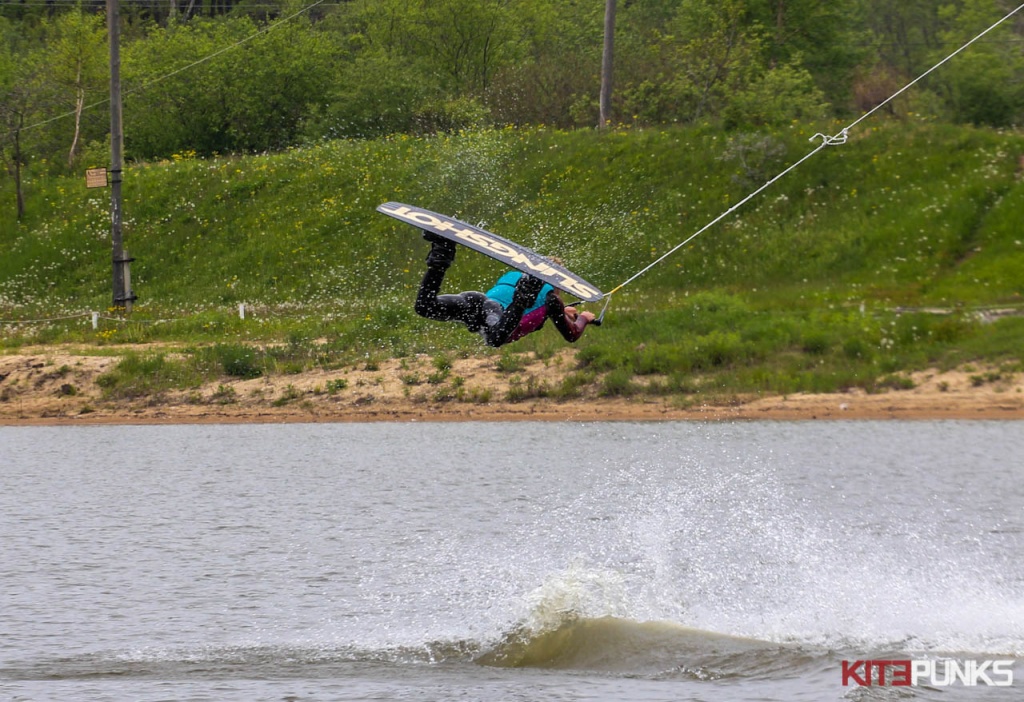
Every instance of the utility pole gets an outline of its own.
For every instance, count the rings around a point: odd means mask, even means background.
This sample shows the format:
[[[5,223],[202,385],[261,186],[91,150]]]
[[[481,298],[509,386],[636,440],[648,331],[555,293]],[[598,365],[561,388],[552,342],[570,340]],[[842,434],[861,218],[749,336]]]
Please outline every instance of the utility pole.
[[[599,129],[605,129],[611,119],[611,99],[612,87],[614,35],[616,8],[616,0],[606,0],[604,23],[604,35],[599,106]]]
[[[123,307],[127,314],[131,312],[132,303],[136,298],[130,288],[130,263],[133,259],[129,258],[123,246],[122,227],[122,186],[123,152],[122,106],[120,81],[119,20],[119,0],[107,0],[106,4],[110,59],[110,111],[111,165],[110,169],[112,236],[113,284],[113,307],[119,308]]]

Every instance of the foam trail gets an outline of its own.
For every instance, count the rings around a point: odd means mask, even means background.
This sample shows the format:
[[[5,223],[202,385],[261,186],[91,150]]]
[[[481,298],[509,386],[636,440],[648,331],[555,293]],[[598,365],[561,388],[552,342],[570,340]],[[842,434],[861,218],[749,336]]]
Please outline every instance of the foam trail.
[[[888,523],[833,520],[825,509],[781,482],[770,462],[746,456],[725,458],[729,471],[716,461],[689,457],[634,462],[554,516],[557,532],[531,535],[531,546],[564,555],[567,568],[553,572],[523,599],[527,611],[518,618],[534,630],[554,629],[569,616],[672,622],[725,634],[818,646],[991,653],[1022,655],[1024,649],[1024,599],[1000,571],[998,559],[978,544],[952,542],[938,521],[909,520],[890,514]],[[613,505],[624,505],[608,518],[600,517]]]

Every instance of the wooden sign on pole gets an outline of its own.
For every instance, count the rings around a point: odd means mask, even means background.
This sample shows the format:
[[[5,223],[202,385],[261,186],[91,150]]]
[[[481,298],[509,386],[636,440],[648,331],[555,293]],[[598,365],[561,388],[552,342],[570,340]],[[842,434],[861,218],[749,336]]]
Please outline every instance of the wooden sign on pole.
[[[107,169],[105,168],[86,169],[86,188],[94,188],[107,187],[108,183],[107,176]]]

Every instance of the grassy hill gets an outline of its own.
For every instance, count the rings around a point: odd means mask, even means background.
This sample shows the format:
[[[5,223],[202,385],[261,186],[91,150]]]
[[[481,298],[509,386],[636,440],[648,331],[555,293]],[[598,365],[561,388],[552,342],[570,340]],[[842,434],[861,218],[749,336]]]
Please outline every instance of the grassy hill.
[[[172,342],[185,345],[202,373],[257,373],[412,354],[496,353],[513,369],[516,351],[550,356],[563,342],[547,329],[500,352],[490,352],[462,328],[420,320],[411,310],[427,247],[414,229],[375,213],[376,204],[390,200],[408,202],[465,219],[564,260],[569,267],[609,291],[816,147],[807,128],[796,125],[778,132],[735,136],[712,128],[567,132],[543,129],[502,129],[435,137],[331,142],[277,154],[135,165],[125,174],[125,245],[133,256],[132,281],[139,300],[128,321],[107,312],[95,331],[87,314],[110,306],[109,191],[84,189],[84,179],[27,180],[27,217],[17,224],[8,179],[0,193],[0,343],[9,347],[38,342]],[[578,368],[559,384],[533,388],[538,394],[569,393],[584,383],[600,383],[605,394],[783,392],[900,385],[902,371],[932,365],[992,362],[1011,372],[1020,368],[1024,336],[1024,308],[1024,182],[1021,175],[1024,135],[925,123],[892,122],[864,128],[843,145],[827,148],[611,298],[606,325],[590,331],[578,345]],[[490,259],[461,250],[447,289],[486,289],[501,269]]]

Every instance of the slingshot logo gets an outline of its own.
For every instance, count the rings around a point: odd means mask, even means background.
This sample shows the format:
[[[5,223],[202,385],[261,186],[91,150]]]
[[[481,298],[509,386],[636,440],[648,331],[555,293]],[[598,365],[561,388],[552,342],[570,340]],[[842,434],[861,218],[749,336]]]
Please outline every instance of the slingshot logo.
[[[435,213],[399,203],[386,203],[378,206],[377,210],[425,230],[430,230],[447,238],[467,245],[523,271],[542,276],[549,276],[547,282],[560,287],[584,300],[595,301],[601,298],[601,292],[562,268],[553,264],[542,256],[476,227]]]
[[[947,687],[957,685],[972,687],[981,685],[1005,687],[1013,685],[1013,660],[964,661],[948,660],[859,660],[842,662],[842,686],[910,686],[927,685],[935,687]]]

